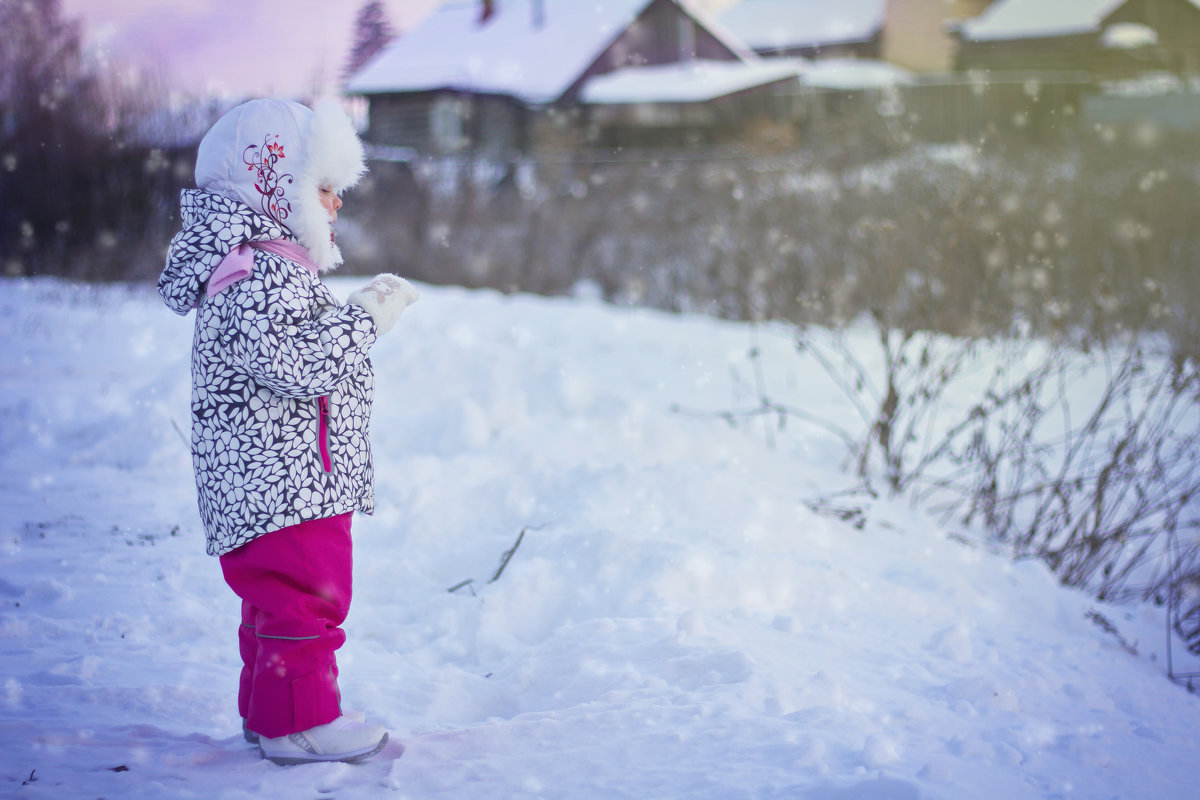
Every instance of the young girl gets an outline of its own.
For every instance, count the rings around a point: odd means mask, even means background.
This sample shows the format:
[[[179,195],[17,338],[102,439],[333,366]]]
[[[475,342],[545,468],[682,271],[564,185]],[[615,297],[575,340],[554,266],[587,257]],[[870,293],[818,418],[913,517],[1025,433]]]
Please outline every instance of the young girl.
[[[181,315],[197,310],[192,353],[191,448],[208,553],[219,557],[225,580],[243,601],[239,642],[243,664],[238,701],[247,740],[257,741],[263,756],[281,764],[361,760],[377,753],[388,740],[385,728],[342,713],[334,652],[346,639],[341,628],[351,599],[351,513],[373,511],[373,478],[368,429],[374,379],[368,350],[417,296],[410,284],[394,275],[380,275],[342,304],[321,282],[318,275],[342,263],[332,227],[342,203],[339,195],[365,172],[362,146],[347,116],[332,102],[312,109],[292,102],[264,98],[240,105],[223,116],[199,143],[195,190],[184,190],[181,199],[182,230],[173,238],[158,287],[167,306]]]

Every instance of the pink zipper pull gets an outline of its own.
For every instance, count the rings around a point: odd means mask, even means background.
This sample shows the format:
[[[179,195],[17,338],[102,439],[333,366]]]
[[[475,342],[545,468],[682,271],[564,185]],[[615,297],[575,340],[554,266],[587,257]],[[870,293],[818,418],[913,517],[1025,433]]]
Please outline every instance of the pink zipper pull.
[[[319,420],[319,447],[323,469],[327,474],[332,472],[332,463],[329,446],[329,419],[330,409],[328,396],[322,396],[318,398]]]

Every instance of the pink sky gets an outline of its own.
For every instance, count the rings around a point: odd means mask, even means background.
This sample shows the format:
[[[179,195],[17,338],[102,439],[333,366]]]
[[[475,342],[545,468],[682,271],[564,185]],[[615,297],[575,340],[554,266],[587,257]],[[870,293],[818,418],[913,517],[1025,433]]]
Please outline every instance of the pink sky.
[[[351,47],[355,16],[366,0],[125,0],[61,0],[65,16],[83,19],[85,45],[115,66],[157,69],[175,86],[194,93],[310,97],[334,89]],[[393,27],[401,31],[414,25],[442,0],[385,0]]]
[[[159,70],[171,84],[192,94],[273,95],[310,99],[336,90],[351,47],[355,17],[367,0],[61,0],[65,16],[83,19],[86,46],[115,67]],[[415,26],[445,0],[384,0],[391,23],[400,32]],[[692,0],[693,5],[716,13],[734,0]]]

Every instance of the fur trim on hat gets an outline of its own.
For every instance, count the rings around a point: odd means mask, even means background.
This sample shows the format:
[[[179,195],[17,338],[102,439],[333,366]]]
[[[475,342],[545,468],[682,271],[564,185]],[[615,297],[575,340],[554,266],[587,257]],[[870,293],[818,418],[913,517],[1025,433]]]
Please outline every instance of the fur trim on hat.
[[[334,101],[324,101],[315,107],[305,139],[305,157],[297,178],[297,219],[292,229],[300,243],[308,250],[322,271],[332,270],[343,262],[341,251],[332,238],[332,229],[327,212],[320,202],[319,191],[324,185],[339,194],[356,184],[366,170],[363,146],[350,120],[343,110]]]

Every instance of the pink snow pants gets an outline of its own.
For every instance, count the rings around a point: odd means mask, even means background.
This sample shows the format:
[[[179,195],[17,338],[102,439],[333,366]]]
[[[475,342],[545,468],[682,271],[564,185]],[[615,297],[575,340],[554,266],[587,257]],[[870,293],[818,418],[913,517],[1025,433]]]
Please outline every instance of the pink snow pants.
[[[275,738],[330,722],[341,715],[335,652],[345,641],[345,634],[339,627],[346,617],[351,600],[352,566],[351,514],[306,522],[266,534],[220,557],[224,579],[242,600],[242,618],[239,630],[239,647],[243,664],[239,686],[238,708],[249,729],[264,737]]]

